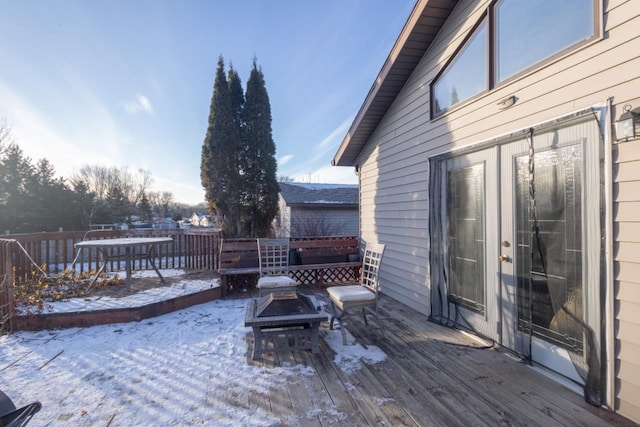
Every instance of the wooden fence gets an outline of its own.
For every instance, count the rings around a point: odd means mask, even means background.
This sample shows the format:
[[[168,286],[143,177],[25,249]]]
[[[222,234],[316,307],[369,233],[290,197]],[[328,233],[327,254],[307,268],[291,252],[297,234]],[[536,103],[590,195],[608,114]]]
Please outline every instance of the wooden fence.
[[[98,230],[86,232],[60,232],[7,235],[0,238],[0,334],[11,331],[11,319],[13,315],[13,290],[14,282],[29,279],[41,268],[48,274],[54,274],[70,269],[80,272],[96,271],[103,261],[95,250],[77,250],[74,245],[81,241],[130,237],[171,237],[174,242],[158,245],[155,262],[159,268],[217,270],[221,234],[219,230],[209,229],[159,229],[157,230]],[[151,268],[146,257],[134,257],[135,261],[132,269],[143,270]],[[106,267],[112,272],[122,269],[117,261],[111,261]],[[111,255],[122,255],[114,251]]]

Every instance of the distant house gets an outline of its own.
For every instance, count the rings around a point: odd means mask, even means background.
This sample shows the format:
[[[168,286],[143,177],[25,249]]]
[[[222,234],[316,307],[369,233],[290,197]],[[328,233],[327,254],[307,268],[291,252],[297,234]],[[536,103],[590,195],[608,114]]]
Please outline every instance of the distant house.
[[[158,229],[173,229],[178,228],[178,223],[171,218],[172,217],[168,217],[161,220],[155,221],[153,227],[153,228]]]
[[[359,231],[358,212],[358,186],[346,184],[314,184],[292,183],[280,183],[279,204],[280,211],[279,215],[274,221],[274,229],[277,236],[282,237],[293,237],[335,235],[357,235]]]
[[[361,240],[387,244],[379,275],[385,294],[429,315],[442,323],[462,325],[581,389],[590,403],[603,405],[640,423],[640,1],[418,0],[333,160],[333,165],[354,167],[359,176]]]
[[[213,226],[213,222],[210,215],[198,212],[194,212],[190,218],[190,223],[192,227],[209,227]]]

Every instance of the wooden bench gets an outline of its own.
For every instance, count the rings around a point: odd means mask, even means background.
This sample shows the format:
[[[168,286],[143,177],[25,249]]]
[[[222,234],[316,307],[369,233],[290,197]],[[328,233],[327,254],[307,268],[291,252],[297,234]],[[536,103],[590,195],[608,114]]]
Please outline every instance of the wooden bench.
[[[358,280],[362,263],[359,257],[358,237],[354,236],[337,236],[329,237],[292,238],[290,242],[289,275],[300,284],[316,284],[320,285],[336,283],[354,282]],[[250,289],[255,286],[259,273],[259,259],[257,243],[257,239],[223,239],[220,246],[218,271],[220,275],[223,297],[232,289]]]

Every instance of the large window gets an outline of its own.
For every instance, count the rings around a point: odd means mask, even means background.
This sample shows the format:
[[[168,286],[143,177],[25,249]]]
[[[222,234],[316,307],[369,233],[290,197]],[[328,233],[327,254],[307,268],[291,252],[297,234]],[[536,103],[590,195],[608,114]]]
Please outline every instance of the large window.
[[[591,37],[594,33],[593,0],[502,0],[495,6],[496,62],[497,83],[567,48],[576,43]]]
[[[486,44],[487,36],[486,22],[483,22],[470,39],[433,86],[435,114],[439,114],[455,104],[488,89]]]
[[[463,46],[450,60],[443,70],[434,80],[431,87],[432,99],[432,117],[439,116],[451,107],[493,87],[503,81],[570,48],[580,44],[596,35],[595,4],[594,0],[499,0],[492,3],[488,14],[484,14],[476,30],[468,37]]]

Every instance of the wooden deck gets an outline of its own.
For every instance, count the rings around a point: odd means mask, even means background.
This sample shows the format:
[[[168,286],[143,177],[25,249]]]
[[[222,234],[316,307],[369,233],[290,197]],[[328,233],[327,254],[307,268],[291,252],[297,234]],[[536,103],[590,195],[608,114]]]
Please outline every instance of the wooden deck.
[[[346,328],[361,344],[378,346],[387,356],[385,361],[346,373],[334,362],[335,353],[323,338],[327,333],[327,325],[323,325],[320,332],[320,353],[281,350],[277,353],[266,353],[259,361],[247,360],[252,364],[268,368],[304,364],[313,373],[288,380],[286,389],[275,389],[252,397],[250,403],[253,409],[270,413],[285,425],[324,426],[492,426],[500,425],[583,426],[630,426],[635,424],[611,412],[586,404],[582,396],[566,388],[508,354],[490,348],[459,331],[429,322],[427,317],[388,298],[382,298],[380,316],[386,332],[383,338],[374,319],[369,322],[370,328],[366,329],[361,316],[350,317]],[[315,292],[320,299],[324,292]],[[251,355],[252,340],[250,335],[249,343]]]

